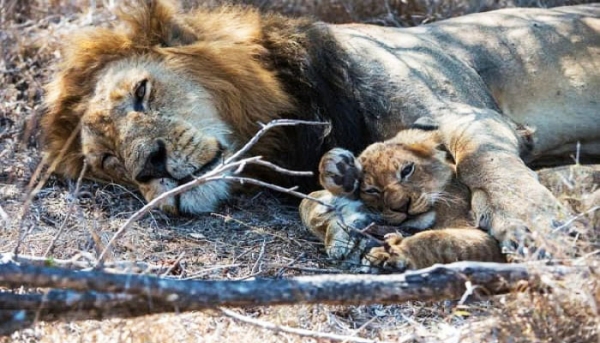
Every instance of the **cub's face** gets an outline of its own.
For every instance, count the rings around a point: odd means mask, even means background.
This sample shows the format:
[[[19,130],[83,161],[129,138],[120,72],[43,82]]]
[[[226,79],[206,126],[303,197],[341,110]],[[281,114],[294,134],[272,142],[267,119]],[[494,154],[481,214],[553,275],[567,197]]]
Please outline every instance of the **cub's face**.
[[[99,77],[96,88],[83,117],[81,135],[82,151],[90,173],[93,178],[134,185],[138,187],[148,201],[167,191],[211,170],[229,156],[234,148],[230,140],[230,127],[219,118],[212,95],[196,82],[188,79],[188,75],[174,71],[158,62],[133,60],[114,63],[106,67]],[[177,214],[181,212],[194,213],[210,211],[222,200],[228,196],[229,186],[223,180],[204,184],[177,196],[164,200],[160,206],[165,211]]]
[[[367,206],[382,214],[385,220],[391,223],[399,224],[407,220],[433,211],[433,205],[445,196],[444,190],[451,180],[454,172],[453,167],[445,161],[445,152],[437,150],[438,143],[433,134],[419,130],[408,130],[399,133],[395,138],[384,142],[370,145],[358,158],[358,162],[362,166],[363,176],[360,188],[360,197]]]

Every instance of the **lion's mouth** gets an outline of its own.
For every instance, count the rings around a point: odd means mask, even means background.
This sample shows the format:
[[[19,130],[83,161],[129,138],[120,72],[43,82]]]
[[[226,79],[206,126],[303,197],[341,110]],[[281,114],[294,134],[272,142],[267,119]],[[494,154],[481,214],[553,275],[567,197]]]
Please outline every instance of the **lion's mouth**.
[[[196,178],[201,176],[215,169],[218,165],[222,163],[225,150],[220,143],[219,148],[214,157],[209,161],[195,171],[189,175],[178,180],[177,181],[179,185],[181,185],[190,182]]]

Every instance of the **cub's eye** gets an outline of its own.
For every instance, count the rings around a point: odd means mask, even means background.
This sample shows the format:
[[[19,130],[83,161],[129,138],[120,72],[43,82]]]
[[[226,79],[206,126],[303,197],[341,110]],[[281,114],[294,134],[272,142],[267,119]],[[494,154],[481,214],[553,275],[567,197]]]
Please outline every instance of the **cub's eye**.
[[[378,195],[380,194],[380,190],[376,188],[372,187],[370,187],[363,190],[362,191],[363,193],[371,195]]]
[[[144,99],[146,95],[147,91],[147,86],[148,80],[144,79],[137,84],[134,90],[134,111],[136,111],[140,112],[144,111]]]
[[[405,180],[406,179],[412,175],[415,169],[415,167],[414,163],[410,163],[404,166],[403,166],[399,174],[399,176],[401,180]]]

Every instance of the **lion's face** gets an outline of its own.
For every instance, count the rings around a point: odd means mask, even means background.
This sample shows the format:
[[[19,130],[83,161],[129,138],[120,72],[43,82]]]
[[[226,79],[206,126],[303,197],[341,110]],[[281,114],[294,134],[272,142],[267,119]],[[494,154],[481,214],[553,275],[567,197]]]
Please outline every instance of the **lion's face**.
[[[199,85],[188,80],[186,75],[177,74],[172,68],[166,68],[163,62],[132,60],[116,62],[106,67],[100,75],[94,93],[82,118],[81,144],[83,154],[93,177],[105,180],[136,185],[148,201],[167,191],[211,170],[229,156],[233,148],[229,138],[230,128],[219,118],[211,95]],[[228,186],[223,180],[204,184],[178,196],[166,199],[161,204],[162,209],[172,213],[186,212],[191,213],[209,211],[228,194]]]
[[[54,172],[72,178],[80,176],[85,161],[88,165],[86,177],[136,186],[149,202],[161,194],[212,170],[257,132],[261,123],[266,123],[295,108],[272,68],[267,68],[268,52],[262,45],[261,15],[253,10],[230,7],[220,10],[200,9],[187,13],[180,12],[173,1],[161,0],[146,1],[138,0],[124,3],[114,28],[92,28],[73,35],[63,47],[62,61],[53,80],[47,85],[46,104],[48,110],[42,121],[46,156]],[[208,182],[172,198],[164,199],[159,206],[170,213],[198,213],[211,211],[228,196],[230,185],[221,180]],[[283,140],[273,133],[265,136],[248,153],[269,157],[275,155]]]
[[[408,130],[399,133],[395,138],[384,142],[372,144],[357,158],[363,169],[363,178],[361,184],[360,197],[367,206],[382,214],[385,220],[391,223],[399,224],[412,217],[421,216],[433,211],[433,205],[444,196],[444,189],[450,182],[454,172],[452,166],[444,160],[445,153],[436,149],[439,144],[436,139],[437,135],[426,131],[416,130]]]

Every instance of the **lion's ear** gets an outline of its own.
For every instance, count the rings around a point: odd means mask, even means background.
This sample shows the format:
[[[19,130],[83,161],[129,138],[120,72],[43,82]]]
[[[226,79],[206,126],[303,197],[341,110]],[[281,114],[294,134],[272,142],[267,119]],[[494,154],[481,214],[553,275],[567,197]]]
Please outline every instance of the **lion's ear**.
[[[185,23],[178,19],[179,7],[176,3],[170,0],[137,0],[123,3],[116,11],[118,17],[126,23],[125,29],[128,29],[128,37],[135,37],[135,43],[141,46],[148,47],[157,46],[168,47],[172,47],[191,44],[198,39]]]

